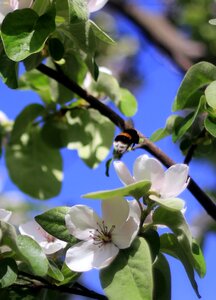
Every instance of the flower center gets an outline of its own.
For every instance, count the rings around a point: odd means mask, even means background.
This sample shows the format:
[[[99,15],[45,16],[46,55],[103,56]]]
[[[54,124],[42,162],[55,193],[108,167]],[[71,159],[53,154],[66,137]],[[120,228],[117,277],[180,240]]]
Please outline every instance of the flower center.
[[[109,229],[105,224],[103,220],[102,223],[97,223],[98,228],[96,229],[94,233],[91,230],[90,233],[90,237],[94,240],[94,244],[100,246],[98,247],[102,247],[104,244],[109,243],[112,241],[112,233],[115,228],[115,225],[112,225]]]

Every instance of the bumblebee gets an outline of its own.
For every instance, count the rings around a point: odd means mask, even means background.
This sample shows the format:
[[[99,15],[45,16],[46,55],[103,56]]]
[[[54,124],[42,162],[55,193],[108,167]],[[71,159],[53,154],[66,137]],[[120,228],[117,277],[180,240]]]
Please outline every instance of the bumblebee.
[[[121,154],[125,153],[131,145],[133,147],[134,145],[139,143],[139,136],[136,130],[134,129],[125,129],[125,130],[115,137],[113,144],[114,149],[116,153]]]

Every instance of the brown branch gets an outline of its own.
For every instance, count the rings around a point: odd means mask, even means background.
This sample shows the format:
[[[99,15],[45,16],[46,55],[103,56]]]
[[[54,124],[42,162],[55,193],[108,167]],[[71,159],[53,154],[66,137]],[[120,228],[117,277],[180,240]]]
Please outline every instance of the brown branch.
[[[151,13],[151,12],[132,4],[122,3],[118,1],[109,0],[108,6],[122,14],[136,26],[144,36],[146,38],[162,52],[172,59],[179,68],[180,70],[184,72],[193,64],[193,60],[203,57],[205,52],[205,48],[204,44],[196,41],[193,41],[185,37],[165,16]]]
[[[36,68],[41,72],[54,79],[84,99],[89,103],[103,115],[107,117],[117,126],[122,129],[126,127],[124,120],[116,113],[110,108],[101,102],[96,98],[90,95],[73,81],[64,75],[60,74],[56,71],[42,64]],[[188,188],[192,194],[198,201],[203,207],[210,216],[216,221],[216,205],[208,195],[197,185],[195,181],[191,178]],[[176,163],[172,159],[168,157],[165,153],[148,139],[144,135],[140,134],[144,141],[144,142],[135,148],[143,148],[154,156],[160,161],[165,165],[163,166],[169,167]]]
[[[62,73],[60,74],[55,70],[43,64],[40,64],[37,68],[38,70],[49,77],[53,79],[75,93],[76,94],[87,101],[91,106],[91,107],[96,109],[103,115],[109,118],[115,125],[123,130],[125,129],[125,121],[120,116],[107,106],[105,105],[96,98],[93,96],[88,94],[87,91],[80,87],[77,83],[70,79]]]
[[[14,284],[9,287],[12,288],[27,288],[33,290],[38,290],[45,289],[58,291],[62,293],[67,293],[71,294],[84,296],[93,299],[103,300],[107,300],[108,298],[104,295],[98,293],[87,288],[83,286],[79,283],[74,283],[72,287],[66,286],[57,286],[50,283],[46,280],[43,278],[30,274],[23,272],[19,272],[19,276],[20,276],[25,279],[26,278],[31,281],[31,283],[25,284]]]

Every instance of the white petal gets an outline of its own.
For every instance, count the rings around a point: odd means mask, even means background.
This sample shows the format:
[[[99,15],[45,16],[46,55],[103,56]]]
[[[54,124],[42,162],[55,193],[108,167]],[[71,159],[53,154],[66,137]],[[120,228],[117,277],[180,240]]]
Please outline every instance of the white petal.
[[[20,9],[24,8],[28,8],[32,5],[33,1],[31,0],[19,0],[19,4],[18,8]]]
[[[164,183],[162,188],[161,189],[160,193],[162,198],[166,198],[175,197],[179,195],[187,186],[189,182],[187,179],[188,177],[189,167],[185,164],[176,164],[172,166],[165,172],[165,174]]]
[[[124,224],[128,218],[129,214],[129,205],[127,201],[122,197],[116,197],[111,199],[103,200],[102,203],[102,218],[105,223],[108,227],[115,225],[115,230],[116,230]]]
[[[129,215],[130,216],[134,218],[138,224],[140,224],[141,210],[136,200],[131,200],[133,201],[128,201],[129,207],[130,208]]]
[[[53,242],[49,242],[45,241],[40,243],[40,245],[42,248],[45,254],[49,255],[54,253],[66,247],[67,243],[58,239],[57,239]]]
[[[90,231],[95,231],[93,230],[97,227],[97,223],[100,223],[101,221],[99,217],[97,215],[90,207],[83,205],[76,205],[72,207],[71,208],[69,212],[65,217],[66,226],[71,234],[77,238],[81,240],[86,240],[88,239],[90,235]]]
[[[119,250],[116,246],[111,243],[108,243],[103,246],[99,247],[98,245],[95,245],[93,240],[88,240],[90,241],[81,242],[71,247],[66,253],[65,264],[72,270],[78,272],[84,272],[92,269],[95,268],[99,269],[104,267],[111,263],[111,261],[115,258],[119,251]]]
[[[78,243],[67,250],[65,260],[66,265],[73,271],[80,272],[84,272],[89,270],[93,268],[93,264],[95,249],[96,246],[93,244],[93,240],[89,240],[91,241],[83,241]]]
[[[93,267],[97,269],[100,269],[105,267],[109,265],[115,258],[119,252],[119,248],[117,247],[111,242],[112,243],[107,243],[105,244],[101,247],[97,247],[95,253],[93,264]]]
[[[90,13],[93,12],[100,10],[108,1],[109,0],[88,0],[88,9]]]
[[[149,158],[148,155],[140,155],[136,160],[134,164],[133,172],[135,180],[138,181],[143,180],[147,180],[151,181],[152,184],[151,189],[154,191],[159,191],[163,183],[164,177],[164,172],[162,164],[156,159],[152,158]]]
[[[39,244],[44,241],[47,241],[46,237],[44,233],[46,233],[36,221],[33,220],[19,226],[19,230],[22,235],[26,235],[29,236],[38,242]]]
[[[119,161],[114,161],[113,164],[116,172],[120,180],[123,184],[128,185],[134,183],[134,180],[125,164],[123,162]]]
[[[136,236],[139,230],[139,223],[132,217],[130,217],[125,223],[118,231],[114,231],[112,235],[112,242],[120,249],[124,249],[129,247]]]
[[[10,218],[12,214],[12,212],[4,209],[0,209],[0,220],[5,222],[9,222],[8,221]]]

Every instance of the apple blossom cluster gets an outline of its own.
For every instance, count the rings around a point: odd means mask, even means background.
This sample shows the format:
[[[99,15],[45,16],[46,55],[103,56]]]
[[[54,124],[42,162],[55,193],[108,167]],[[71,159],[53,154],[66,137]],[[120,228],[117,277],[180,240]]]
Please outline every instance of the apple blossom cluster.
[[[152,212],[145,204],[140,202],[140,199],[126,200],[121,196],[115,196],[102,201],[102,216],[101,218],[89,207],[85,205],[76,205],[70,208],[65,216],[65,225],[69,233],[78,240],[78,241],[67,250],[65,256],[65,263],[72,271],[79,272],[84,272],[94,268],[99,269],[107,267],[116,257],[121,249],[126,249],[130,247],[143,225],[152,223]],[[188,167],[183,164],[178,164],[174,165],[164,172],[162,165],[157,159],[151,158],[146,155],[142,155],[135,160],[134,167],[133,177],[122,161],[114,161],[114,167],[121,181],[126,185],[132,185],[143,180],[150,181],[151,187],[148,196],[148,200],[152,203],[159,198],[166,199],[175,197],[181,193],[188,185]],[[47,232],[35,221],[30,221],[19,226],[19,234],[28,236],[36,241],[40,246],[46,255],[51,255],[65,248],[68,242],[58,239]],[[0,209],[0,220],[7,223],[12,213],[4,209]],[[145,219],[141,218],[144,212]]]

